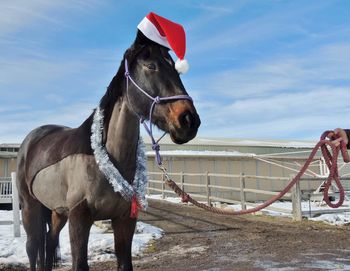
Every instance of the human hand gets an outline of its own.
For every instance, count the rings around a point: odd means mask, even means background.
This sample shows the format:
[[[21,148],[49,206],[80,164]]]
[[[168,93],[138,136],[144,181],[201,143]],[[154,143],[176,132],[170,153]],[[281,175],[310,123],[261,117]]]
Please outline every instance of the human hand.
[[[340,144],[340,142],[344,142],[346,146],[347,145],[349,141],[347,134],[344,129],[338,128],[337,128],[333,131],[329,132],[327,136],[335,146],[339,146]]]

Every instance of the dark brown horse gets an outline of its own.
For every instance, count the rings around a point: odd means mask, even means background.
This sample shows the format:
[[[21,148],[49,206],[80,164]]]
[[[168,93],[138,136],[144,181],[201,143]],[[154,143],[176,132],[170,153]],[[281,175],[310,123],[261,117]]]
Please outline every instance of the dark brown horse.
[[[131,203],[115,191],[99,168],[91,146],[91,127],[93,123],[94,112],[77,128],[73,129],[63,126],[49,125],[40,127],[32,131],[23,141],[18,154],[17,182],[22,208],[23,224],[27,234],[27,243],[26,247],[30,263],[30,270],[36,270],[36,264],[40,270],[51,270],[60,231],[68,220],[71,245],[73,270],[88,270],[87,257],[87,247],[90,228],[95,220],[111,219],[115,238],[115,251],[118,263],[118,270],[132,270],[131,245],[137,219],[130,217]],[[129,71],[136,83],[152,96],[167,97],[177,95],[187,95],[167,48],[151,41],[138,31],[136,39],[132,45],[125,53],[119,69],[101,100],[99,106],[103,113],[103,145],[107,151],[110,160],[129,184],[133,182],[137,165],[136,158],[139,136],[139,117],[147,119],[151,104],[150,100],[131,84],[126,89],[125,66],[125,59],[127,60]],[[180,144],[185,143],[195,137],[201,122],[191,100],[176,100],[157,104],[152,116],[152,122],[161,129],[169,133],[174,142]]]

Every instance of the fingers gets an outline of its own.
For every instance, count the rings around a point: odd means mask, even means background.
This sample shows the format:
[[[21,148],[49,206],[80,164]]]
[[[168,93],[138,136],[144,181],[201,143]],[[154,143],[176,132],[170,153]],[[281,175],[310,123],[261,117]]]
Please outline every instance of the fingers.
[[[339,146],[342,141],[347,145],[349,141],[348,137],[344,129],[338,128],[337,128],[333,131],[329,132],[327,136],[332,142],[334,144],[337,146]]]
[[[340,145],[341,141],[343,141],[343,139],[344,138],[340,137],[336,139],[331,141],[336,147]]]
[[[346,132],[344,132],[346,131],[340,128],[336,128],[338,129],[335,129],[335,131],[337,135],[337,136],[341,137],[346,145],[348,144],[349,140]]]
[[[335,134],[340,136],[344,133],[346,132],[344,130],[340,128],[336,128],[334,131]]]
[[[331,140],[335,138],[335,133],[336,132],[332,131],[327,134],[327,138],[329,138]]]

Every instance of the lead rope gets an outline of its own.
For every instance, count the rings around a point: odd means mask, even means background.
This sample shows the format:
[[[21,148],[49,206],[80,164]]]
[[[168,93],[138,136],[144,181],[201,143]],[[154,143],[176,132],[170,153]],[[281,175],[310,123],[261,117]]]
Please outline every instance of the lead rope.
[[[198,207],[217,214],[228,215],[239,215],[248,214],[260,211],[281,198],[298,182],[309,166],[320,147],[329,171],[329,176],[325,182],[324,195],[324,199],[328,206],[333,208],[337,208],[343,204],[345,196],[344,189],[339,179],[337,163],[339,152],[341,152],[344,162],[348,163],[350,160],[345,144],[342,140],[337,148],[333,143],[325,139],[327,135],[330,131],[325,131],[322,135],[319,142],[315,146],[311,152],[309,157],[299,172],[279,194],[266,201],[260,205],[250,209],[236,211],[230,210],[226,210],[206,205],[195,200],[188,194],[183,191],[169,176],[166,169],[163,164],[159,164],[160,170],[164,173],[165,179],[165,183],[181,198],[183,202],[189,202]],[[330,202],[328,195],[333,180],[334,180],[339,190],[339,201],[334,204]],[[331,152],[328,150],[327,146],[330,146]]]

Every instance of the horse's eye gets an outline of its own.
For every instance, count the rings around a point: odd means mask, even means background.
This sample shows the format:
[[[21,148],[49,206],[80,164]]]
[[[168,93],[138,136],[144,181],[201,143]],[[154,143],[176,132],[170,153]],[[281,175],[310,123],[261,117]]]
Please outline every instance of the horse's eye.
[[[148,64],[147,63],[146,67],[151,70],[156,70],[156,65],[152,63]]]

